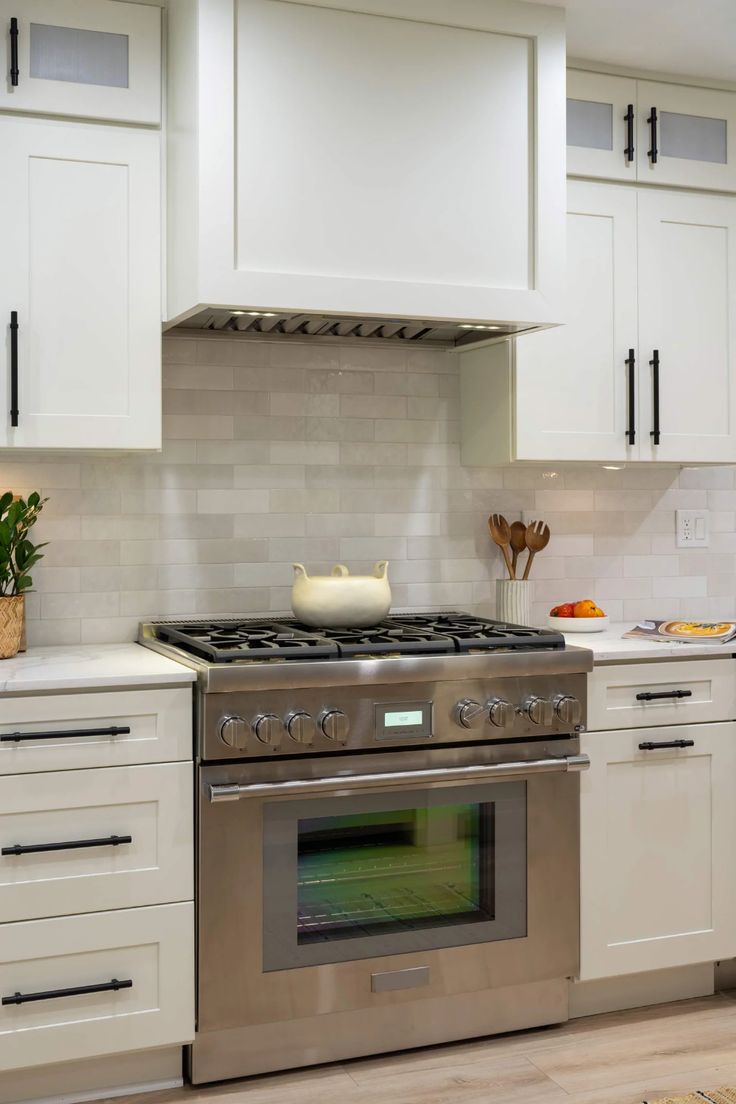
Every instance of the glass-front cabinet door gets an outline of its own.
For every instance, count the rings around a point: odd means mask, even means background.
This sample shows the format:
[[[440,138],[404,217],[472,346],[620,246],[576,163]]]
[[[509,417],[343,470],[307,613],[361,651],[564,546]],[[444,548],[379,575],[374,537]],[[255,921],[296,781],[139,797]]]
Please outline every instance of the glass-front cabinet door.
[[[736,190],[736,93],[654,82],[638,81],[638,138],[637,161],[639,181],[704,189]]]
[[[567,73],[567,172],[572,175],[589,176],[615,180],[636,180],[636,80],[570,69]]]
[[[527,896],[526,781],[510,781],[487,786],[457,787],[270,803],[264,807],[264,921],[263,970],[277,970],[524,937],[527,933]]]
[[[0,52],[5,64],[5,78],[0,83],[0,110],[62,115],[149,124],[161,123],[161,13],[159,7],[107,0],[0,0],[0,22],[5,46]]]

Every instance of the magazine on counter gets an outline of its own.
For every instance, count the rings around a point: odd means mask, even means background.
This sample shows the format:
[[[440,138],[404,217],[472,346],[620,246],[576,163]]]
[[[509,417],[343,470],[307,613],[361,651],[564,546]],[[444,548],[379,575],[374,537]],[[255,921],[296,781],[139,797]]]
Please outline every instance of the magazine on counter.
[[[701,643],[709,644],[730,643],[736,636],[736,622],[715,622],[676,620],[645,620],[640,622],[632,629],[623,634],[623,638],[642,638],[662,642]]]

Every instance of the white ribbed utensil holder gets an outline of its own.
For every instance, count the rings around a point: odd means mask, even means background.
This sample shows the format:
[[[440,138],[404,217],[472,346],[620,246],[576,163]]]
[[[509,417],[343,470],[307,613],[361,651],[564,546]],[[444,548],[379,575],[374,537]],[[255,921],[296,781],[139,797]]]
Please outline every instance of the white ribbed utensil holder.
[[[496,579],[496,616],[498,620],[520,625],[529,625],[531,617],[531,602],[530,593],[531,585],[529,581],[520,580]]]

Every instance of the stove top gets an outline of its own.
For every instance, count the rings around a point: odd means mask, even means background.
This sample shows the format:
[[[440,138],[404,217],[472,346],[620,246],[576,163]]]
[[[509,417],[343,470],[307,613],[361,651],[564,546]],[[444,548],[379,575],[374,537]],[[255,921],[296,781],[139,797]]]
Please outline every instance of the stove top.
[[[312,629],[289,617],[156,622],[146,626],[147,635],[210,664],[233,664],[265,662],[336,661],[348,659],[469,653],[476,654],[492,651],[512,651],[565,650],[563,634],[552,630],[517,626],[458,612],[418,613],[397,614],[368,629]]]

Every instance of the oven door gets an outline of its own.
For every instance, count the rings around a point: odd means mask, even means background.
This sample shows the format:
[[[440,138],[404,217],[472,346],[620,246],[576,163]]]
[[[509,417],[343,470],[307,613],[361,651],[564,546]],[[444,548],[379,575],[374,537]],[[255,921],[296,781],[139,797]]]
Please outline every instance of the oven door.
[[[303,761],[202,768],[199,881],[199,1031],[287,1019],[368,1006],[378,993],[411,988],[416,998],[563,977],[576,972],[578,961],[578,887],[579,782],[576,772],[586,765],[585,758],[548,746],[523,759],[498,759],[498,748],[449,749],[433,755],[431,767],[419,753],[340,757],[322,758],[308,765]]]

